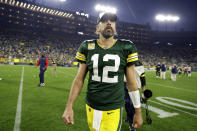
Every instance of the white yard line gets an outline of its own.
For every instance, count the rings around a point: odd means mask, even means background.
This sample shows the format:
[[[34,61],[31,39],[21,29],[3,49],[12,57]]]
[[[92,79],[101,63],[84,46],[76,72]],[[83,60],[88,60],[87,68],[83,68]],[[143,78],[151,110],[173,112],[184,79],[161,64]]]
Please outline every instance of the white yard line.
[[[20,86],[18,99],[16,113],[15,122],[14,127],[14,131],[20,131],[21,116],[21,111],[22,107],[21,109],[22,105],[22,94],[23,86],[24,72],[24,65],[22,68],[21,81]]]
[[[191,93],[195,93],[196,95],[197,91],[194,90],[184,89],[171,86],[168,86],[164,85],[151,82],[149,84],[157,85],[162,87],[173,88],[171,89],[176,89],[189,92]]]
[[[174,107],[163,104],[155,101],[149,100],[151,102],[161,105],[165,107],[179,111],[193,116],[197,117],[197,114],[194,114],[189,112],[183,111],[185,110],[178,109]]]

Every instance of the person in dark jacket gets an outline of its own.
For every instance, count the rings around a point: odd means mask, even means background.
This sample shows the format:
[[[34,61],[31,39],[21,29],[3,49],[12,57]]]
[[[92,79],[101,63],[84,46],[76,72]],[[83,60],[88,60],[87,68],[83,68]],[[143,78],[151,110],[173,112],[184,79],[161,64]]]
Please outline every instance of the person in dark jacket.
[[[161,66],[161,79],[166,79],[166,65],[163,63]]]
[[[160,74],[161,68],[160,62],[158,62],[158,64],[156,66],[156,78],[160,78]]]
[[[41,53],[41,56],[37,62],[36,66],[40,66],[40,72],[39,76],[40,80],[40,84],[38,86],[40,87],[43,86],[41,87],[45,86],[44,79],[44,74],[47,69],[48,65],[48,58],[45,57],[45,53]]]
[[[178,71],[177,70],[176,64],[174,64],[171,70],[171,79],[172,81],[176,81],[176,75]]]

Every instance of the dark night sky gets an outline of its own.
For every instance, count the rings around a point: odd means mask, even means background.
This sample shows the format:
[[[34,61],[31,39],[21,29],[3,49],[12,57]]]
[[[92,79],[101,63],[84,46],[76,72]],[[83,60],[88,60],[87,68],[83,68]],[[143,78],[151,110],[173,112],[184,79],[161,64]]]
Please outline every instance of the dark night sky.
[[[183,29],[186,31],[191,30],[189,31],[193,30],[197,31],[197,0],[68,0],[64,3],[59,2],[59,0],[36,0],[39,2],[44,2],[44,4],[51,7],[52,6],[58,8],[62,7],[60,8],[67,10],[76,11],[83,10],[84,12],[94,16],[98,16],[98,14],[94,9],[94,7],[97,3],[116,7],[118,11],[117,12],[118,18],[119,16],[120,21],[124,21],[132,23],[143,24],[150,23],[152,29],[155,30],[164,30],[166,25],[167,26],[167,30],[175,30],[180,31],[178,30]],[[180,19],[179,21],[175,23],[160,23],[155,20],[155,15],[159,13],[177,15],[181,18]]]

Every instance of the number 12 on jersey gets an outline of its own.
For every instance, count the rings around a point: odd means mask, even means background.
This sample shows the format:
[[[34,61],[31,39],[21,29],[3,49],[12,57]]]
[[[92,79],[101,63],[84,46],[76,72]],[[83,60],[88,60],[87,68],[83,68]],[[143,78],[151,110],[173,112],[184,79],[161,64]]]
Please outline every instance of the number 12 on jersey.
[[[111,78],[108,77],[108,72],[117,72],[119,70],[120,62],[120,57],[118,55],[110,54],[106,54],[105,56],[104,54],[103,61],[106,61],[113,60],[115,61],[115,65],[113,66],[105,66],[103,69],[102,78],[102,82],[111,83],[117,83],[118,81],[118,75],[116,75]],[[91,58],[91,59],[93,62],[93,71],[92,80],[96,81],[101,82],[101,77],[99,75],[99,71],[98,67],[99,61],[99,54],[94,54]]]

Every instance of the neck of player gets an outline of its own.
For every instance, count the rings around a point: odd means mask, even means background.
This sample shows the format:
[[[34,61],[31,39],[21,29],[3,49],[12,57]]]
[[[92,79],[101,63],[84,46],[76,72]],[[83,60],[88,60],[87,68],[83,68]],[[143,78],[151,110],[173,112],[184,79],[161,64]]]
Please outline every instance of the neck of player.
[[[101,46],[109,48],[110,47],[114,44],[115,40],[113,36],[107,39],[105,38],[101,35],[100,36],[100,37],[98,41],[99,41],[99,43]]]

